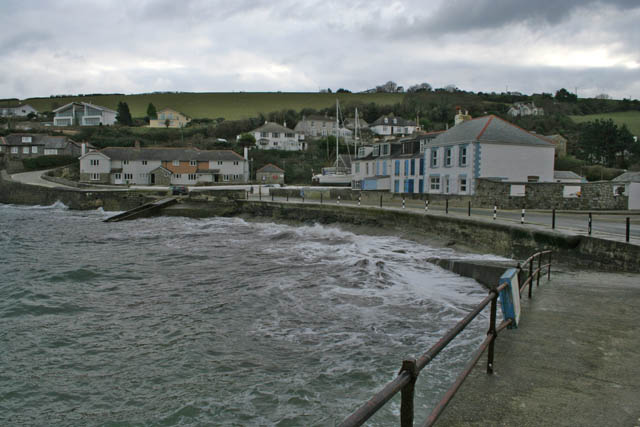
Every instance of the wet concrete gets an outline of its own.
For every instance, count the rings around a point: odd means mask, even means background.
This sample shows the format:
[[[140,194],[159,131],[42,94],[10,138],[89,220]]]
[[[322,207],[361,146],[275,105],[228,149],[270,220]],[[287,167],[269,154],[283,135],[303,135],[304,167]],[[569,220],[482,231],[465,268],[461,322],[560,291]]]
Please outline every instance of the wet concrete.
[[[496,341],[494,375],[486,375],[486,354],[481,360],[435,425],[442,426],[640,426],[640,275],[590,272],[552,272],[552,281],[541,280],[539,288],[534,288],[532,300],[522,297],[522,318],[518,329],[503,331]]]

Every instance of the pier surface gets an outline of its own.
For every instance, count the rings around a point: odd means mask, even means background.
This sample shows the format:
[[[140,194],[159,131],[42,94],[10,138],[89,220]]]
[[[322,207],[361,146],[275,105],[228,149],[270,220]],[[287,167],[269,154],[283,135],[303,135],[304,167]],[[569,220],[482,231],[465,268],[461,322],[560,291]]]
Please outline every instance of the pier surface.
[[[445,426],[640,426],[640,274],[552,271],[551,281],[541,279],[539,288],[534,288],[532,300],[523,295],[521,322],[518,329],[503,331],[496,340],[494,375],[486,375],[486,359],[482,359],[435,425]]]

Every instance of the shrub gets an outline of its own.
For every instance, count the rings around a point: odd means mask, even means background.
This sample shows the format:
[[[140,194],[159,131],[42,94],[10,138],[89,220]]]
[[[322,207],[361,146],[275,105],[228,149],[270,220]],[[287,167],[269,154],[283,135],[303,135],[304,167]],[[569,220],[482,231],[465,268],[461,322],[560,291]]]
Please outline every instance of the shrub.
[[[33,158],[23,159],[23,166],[28,170],[35,170],[53,168],[71,164],[78,161],[77,157],[71,156],[42,156]]]

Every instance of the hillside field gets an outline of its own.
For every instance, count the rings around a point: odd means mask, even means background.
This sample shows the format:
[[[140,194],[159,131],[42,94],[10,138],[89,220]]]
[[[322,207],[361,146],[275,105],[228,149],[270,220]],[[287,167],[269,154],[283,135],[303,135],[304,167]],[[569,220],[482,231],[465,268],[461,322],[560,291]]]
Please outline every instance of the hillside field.
[[[619,126],[625,123],[632,134],[640,137],[640,111],[626,111],[624,112],[619,112],[599,114],[583,115],[574,115],[570,116],[573,121],[577,123],[581,123],[598,119],[611,119]]]
[[[318,110],[335,105],[336,98],[343,105],[353,102],[370,103],[375,103],[379,105],[390,105],[401,102],[404,97],[404,93],[374,93],[370,94],[356,93],[342,93],[338,94],[320,93],[302,93],[270,92],[259,93],[236,92],[232,93],[171,93],[120,95],[79,96],[55,98],[32,98],[22,101],[31,105],[40,112],[49,111],[73,101],[88,102],[116,110],[119,101],[123,101],[127,103],[133,117],[145,117],[148,103],[153,103],[157,110],[167,107],[172,108],[194,118],[208,118],[213,119],[222,117],[228,120],[234,120],[255,117],[260,113],[266,114],[271,112],[292,109],[298,112],[304,108],[312,108]]]

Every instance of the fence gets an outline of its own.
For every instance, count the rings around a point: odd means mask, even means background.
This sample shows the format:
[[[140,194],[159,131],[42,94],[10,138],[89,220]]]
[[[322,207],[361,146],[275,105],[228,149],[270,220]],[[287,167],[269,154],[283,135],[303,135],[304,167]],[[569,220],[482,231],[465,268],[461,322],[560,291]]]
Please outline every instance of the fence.
[[[496,326],[498,294],[509,285],[505,283],[490,290],[488,295],[468,314],[451,329],[440,340],[418,359],[403,360],[399,375],[339,425],[343,427],[360,426],[372,416],[400,391],[401,395],[400,427],[414,426],[414,395],[415,385],[421,370],[425,368],[458,334],[490,304],[490,321],[487,336],[481,344],[474,352],[470,360],[453,384],[440,401],[434,408],[423,426],[430,426],[434,424],[479,360],[484,352],[488,349],[487,367],[487,374],[493,374],[494,350],[494,343],[498,333],[511,324],[511,319],[503,321],[500,325]],[[528,267],[528,271],[518,265],[518,277],[527,276],[518,290],[522,291],[529,286],[529,298],[531,298],[534,277],[538,287],[541,273],[546,267],[548,280],[550,280],[551,266],[551,251],[539,251],[521,264]],[[542,259],[545,255],[549,255],[548,264],[542,264]],[[534,270],[535,259],[538,267]]]
[[[313,203],[365,207],[392,208],[411,210],[419,210],[429,213],[439,213],[468,216],[485,217],[521,223],[519,224],[531,223],[549,227],[553,229],[560,227],[584,230],[589,236],[594,231],[603,231],[609,234],[624,236],[626,242],[630,242],[632,235],[631,224],[631,217],[626,216],[624,225],[618,221],[601,217],[608,215],[591,212],[578,213],[574,212],[558,214],[556,210],[531,212],[522,205],[516,210],[504,210],[502,206],[495,204],[489,209],[472,205],[472,200],[456,198],[451,199],[439,197],[432,200],[428,198],[424,200],[404,195],[376,194],[354,191],[324,191],[304,189],[287,189],[261,188],[256,185],[256,191],[252,193],[246,192],[246,198],[268,201],[306,202]]]

